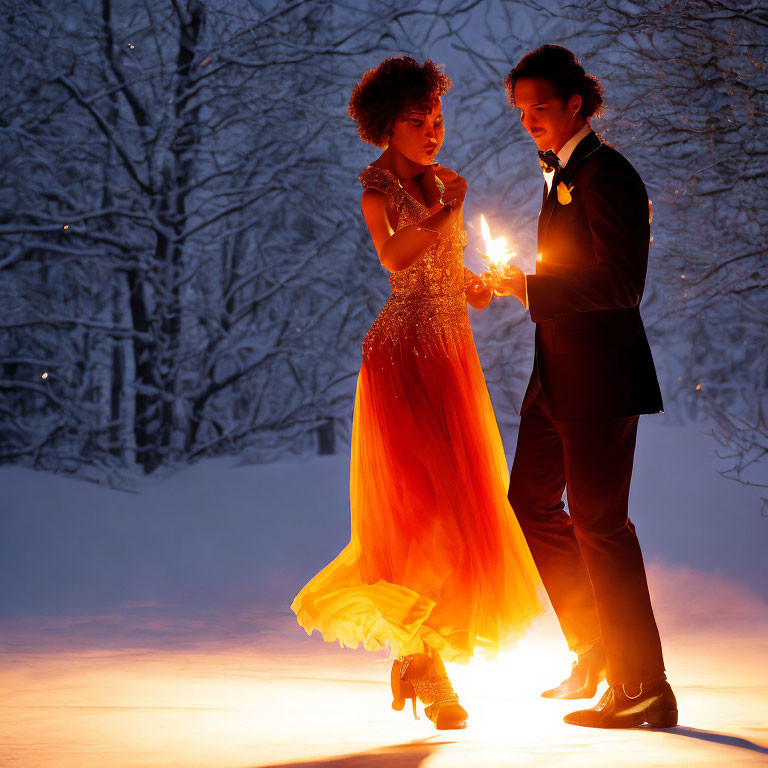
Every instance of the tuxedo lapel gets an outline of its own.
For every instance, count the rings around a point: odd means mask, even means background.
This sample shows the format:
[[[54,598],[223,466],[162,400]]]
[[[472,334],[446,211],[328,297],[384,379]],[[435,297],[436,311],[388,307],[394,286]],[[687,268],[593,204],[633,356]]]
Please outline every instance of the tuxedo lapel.
[[[555,188],[554,187],[547,192],[546,182],[545,185],[542,207],[539,215],[538,222],[537,238],[539,251],[543,250],[543,241],[546,235],[546,231],[552,214],[557,197]]]
[[[539,251],[541,248],[544,226],[543,225],[549,192],[546,182],[544,184],[542,199],[542,203],[538,219],[537,230],[537,240]]]
[[[581,164],[595,151],[602,145],[602,142],[593,131],[581,140],[574,150],[566,165],[562,170],[560,176],[560,181],[568,184]]]
[[[603,144],[593,131],[581,140],[574,150],[566,165],[558,175],[557,184],[563,183],[568,184],[581,164],[595,151]],[[544,250],[544,242],[552,215],[557,204],[557,194],[556,185],[553,179],[553,184],[549,194],[545,196],[538,222],[538,251]]]

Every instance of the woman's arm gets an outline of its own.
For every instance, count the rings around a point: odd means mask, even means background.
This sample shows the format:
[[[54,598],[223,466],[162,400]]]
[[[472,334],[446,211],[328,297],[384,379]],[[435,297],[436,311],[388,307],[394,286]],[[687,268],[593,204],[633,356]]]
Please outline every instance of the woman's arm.
[[[415,224],[404,227],[395,232],[389,220],[386,209],[387,197],[383,192],[369,187],[362,193],[361,208],[379,258],[383,266],[392,272],[401,270],[411,265],[442,237],[450,228],[455,212],[460,209],[460,204],[455,201],[440,207],[436,212]]]

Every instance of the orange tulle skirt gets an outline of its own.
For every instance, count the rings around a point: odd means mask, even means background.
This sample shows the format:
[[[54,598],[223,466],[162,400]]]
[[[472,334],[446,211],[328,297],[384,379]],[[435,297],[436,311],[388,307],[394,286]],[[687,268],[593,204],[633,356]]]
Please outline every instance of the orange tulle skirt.
[[[540,580],[527,545],[506,496],[509,475],[502,443],[468,322],[465,331],[456,333],[436,352],[433,337],[412,338],[407,344],[386,345],[365,355],[356,389],[350,467],[351,535],[348,545],[299,592],[290,606],[308,634],[317,629],[325,640],[370,650],[389,648],[390,656],[422,651],[424,641],[438,650],[446,661],[465,663],[478,651],[490,658],[519,639],[542,608],[538,595]]]

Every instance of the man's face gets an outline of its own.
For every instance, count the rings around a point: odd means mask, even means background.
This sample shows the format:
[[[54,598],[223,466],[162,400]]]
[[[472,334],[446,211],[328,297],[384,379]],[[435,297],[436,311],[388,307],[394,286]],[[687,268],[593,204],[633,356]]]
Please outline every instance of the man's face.
[[[515,82],[513,96],[515,108],[519,110],[521,123],[534,140],[538,149],[544,151],[549,149],[558,152],[584,121],[577,115],[581,104],[581,99],[577,94],[567,101],[557,96],[552,86],[547,80],[539,78],[520,78]]]

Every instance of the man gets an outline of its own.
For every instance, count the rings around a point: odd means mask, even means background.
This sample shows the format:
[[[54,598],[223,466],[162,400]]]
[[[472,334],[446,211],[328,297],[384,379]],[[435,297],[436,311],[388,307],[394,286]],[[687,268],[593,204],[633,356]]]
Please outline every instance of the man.
[[[525,534],[570,648],[578,654],[570,678],[543,696],[568,699],[591,698],[605,675],[610,686],[596,707],[567,714],[565,722],[590,727],[676,726],[678,705],[666,679],[660,641],[650,601],[641,551],[627,507],[639,413],[659,413],[663,407],[653,361],[638,308],[645,283],[650,232],[648,199],[642,180],[627,160],[597,137],[588,124],[602,103],[602,86],[584,71],[570,50],[548,44],[525,56],[505,80],[511,104],[519,110],[521,122],[538,147],[546,182],[539,221],[536,273],[528,276],[515,267],[508,268],[496,294],[518,297],[536,324],[534,369],[523,401],[517,447],[510,480],[509,499]],[[565,513],[562,496],[567,487],[569,514]]]

